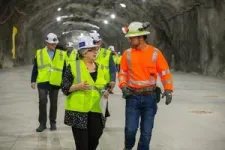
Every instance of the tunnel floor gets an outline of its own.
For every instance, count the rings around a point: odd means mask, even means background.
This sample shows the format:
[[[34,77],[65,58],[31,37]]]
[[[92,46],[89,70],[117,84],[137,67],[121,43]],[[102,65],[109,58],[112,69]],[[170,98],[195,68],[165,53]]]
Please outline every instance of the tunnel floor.
[[[159,109],[157,113],[151,144],[151,150],[225,150],[225,81],[217,78],[197,75],[193,74],[175,73],[174,76],[175,90],[172,105],[166,106],[163,99],[159,104]],[[38,125],[38,97],[37,90],[30,89],[30,78],[31,66],[27,66],[5,70],[0,70],[0,145],[0,150],[75,150],[75,145],[72,135],[71,128],[63,124],[64,112],[64,95],[60,92],[57,124],[58,130],[53,132],[48,129],[41,133],[36,133],[35,130]],[[122,150],[124,141],[124,112],[125,100],[122,99],[120,90],[116,87],[115,94],[110,96],[109,101],[111,116],[108,120],[98,150]],[[137,140],[139,135],[138,133]]]

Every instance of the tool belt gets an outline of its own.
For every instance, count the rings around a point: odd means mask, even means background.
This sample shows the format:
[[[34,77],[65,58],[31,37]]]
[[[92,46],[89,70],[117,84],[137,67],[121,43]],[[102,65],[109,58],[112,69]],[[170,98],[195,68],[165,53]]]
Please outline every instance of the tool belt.
[[[156,87],[157,86],[151,86],[152,87],[137,88],[139,89],[129,87],[130,93],[132,93],[134,95],[150,95],[155,91]]]

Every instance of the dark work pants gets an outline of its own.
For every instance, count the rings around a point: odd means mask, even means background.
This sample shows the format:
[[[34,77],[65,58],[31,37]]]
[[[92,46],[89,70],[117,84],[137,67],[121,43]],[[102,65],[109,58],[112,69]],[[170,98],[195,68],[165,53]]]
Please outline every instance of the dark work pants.
[[[58,94],[59,89],[42,89],[38,88],[39,98],[39,123],[43,125],[46,125],[47,119],[47,106],[48,99],[47,97],[49,93],[50,105],[50,111],[49,116],[50,124],[54,124],[56,123],[57,111]]]
[[[96,150],[99,143],[99,140],[103,132],[103,126],[102,121],[101,114],[97,113],[92,113],[91,111],[88,115],[88,125],[87,129],[80,129],[73,127],[72,126],[72,130],[75,142],[76,148],[76,150]]]
[[[151,148],[149,147],[153,129],[155,116],[157,111],[157,104],[155,95],[147,95],[145,96],[131,96],[126,99],[126,108],[125,133],[125,145],[126,149],[132,149],[135,144],[136,134],[137,131],[139,126],[139,120],[141,120],[140,123],[140,130],[141,132],[137,150],[148,150]]]

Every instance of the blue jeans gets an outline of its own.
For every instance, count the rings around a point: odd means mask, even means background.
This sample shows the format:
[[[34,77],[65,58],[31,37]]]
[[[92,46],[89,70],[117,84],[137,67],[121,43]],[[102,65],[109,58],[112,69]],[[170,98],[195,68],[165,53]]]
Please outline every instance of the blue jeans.
[[[139,126],[139,121],[141,118],[140,125],[140,130],[141,132],[137,150],[149,150],[150,140],[151,140],[152,130],[154,125],[154,121],[155,115],[157,111],[157,104],[155,94],[151,95],[141,96],[129,96],[126,100],[126,107],[125,114],[126,112],[125,132],[125,149],[130,150],[134,147],[136,134]]]

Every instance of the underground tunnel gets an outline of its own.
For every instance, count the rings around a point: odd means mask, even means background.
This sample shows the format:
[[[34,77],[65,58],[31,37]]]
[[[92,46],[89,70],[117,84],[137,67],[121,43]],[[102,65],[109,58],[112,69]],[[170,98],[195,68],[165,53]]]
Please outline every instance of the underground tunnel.
[[[161,94],[167,94],[174,100],[168,107],[165,103],[167,97],[156,103],[153,112],[156,116],[150,147],[154,150],[225,150],[225,128],[224,123],[225,111],[224,107],[225,71],[225,0],[0,0],[0,150],[71,150],[75,148],[74,138],[70,128],[64,123],[65,103],[68,97],[61,88],[58,97],[57,131],[48,130],[49,121],[41,133],[37,133],[38,115],[40,103],[39,90],[33,90],[31,78],[35,55],[38,49],[45,47],[47,33],[55,33],[59,40],[58,46],[61,50],[66,51],[68,42],[73,42],[78,50],[79,38],[94,33],[99,33],[103,43],[102,47],[108,48],[111,44],[117,52],[125,53],[131,46],[122,30],[124,26],[129,26],[131,22],[149,22],[151,26],[147,29],[150,33],[147,37],[147,43],[159,49],[168,63],[169,67],[164,73],[172,74],[174,91],[169,90],[168,94],[165,89]],[[99,142],[99,150],[123,150],[125,143],[124,135],[127,129],[125,125],[126,117],[126,108],[129,102],[124,99],[123,88],[117,86],[121,72],[118,71],[115,88],[108,98],[110,115],[105,126],[103,134]],[[46,93],[50,100],[52,89]],[[143,142],[135,143],[136,148]],[[140,148],[137,150],[150,150]],[[92,90],[97,87],[91,86]],[[161,82],[159,86],[163,89]],[[142,128],[136,130],[141,132]]]
[[[174,64],[172,69],[188,72],[196,72],[204,74],[217,75],[224,76],[224,59],[225,55],[224,48],[225,38],[224,19],[224,0],[192,0],[188,1],[180,0],[142,0],[138,1],[120,0],[115,1],[111,0],[81,0],[83,1],[75,0],[33,1],[25,0],[21,1],[11,0],[1,0],[0,5],[0,31],[1,35],[0,46],[0,64],[1,68],[6,68],[24,65],[31,64],[35,53],[35,50],[44,45],[44,38],[47,33],[51,32],[55,33],[59,36],[61,45],[65,45],[67,41],[76,41],[76,37],[84,33],[98,31],[102,37],[105,46],[114,45],[118,51],[123,51],[129,47],[127,40],[121,30],[122,27],[128,25],[133,21],[148,21],[151,25],[150,30],[151,34],[148,39],[150,44],[154,45],[162,51],[170,64]],[[16,54],[16,59],[12,59],[12,38],[8,35],[12,35],[12,30],[14,26],[18,29],[18,33],[15,38]]]

